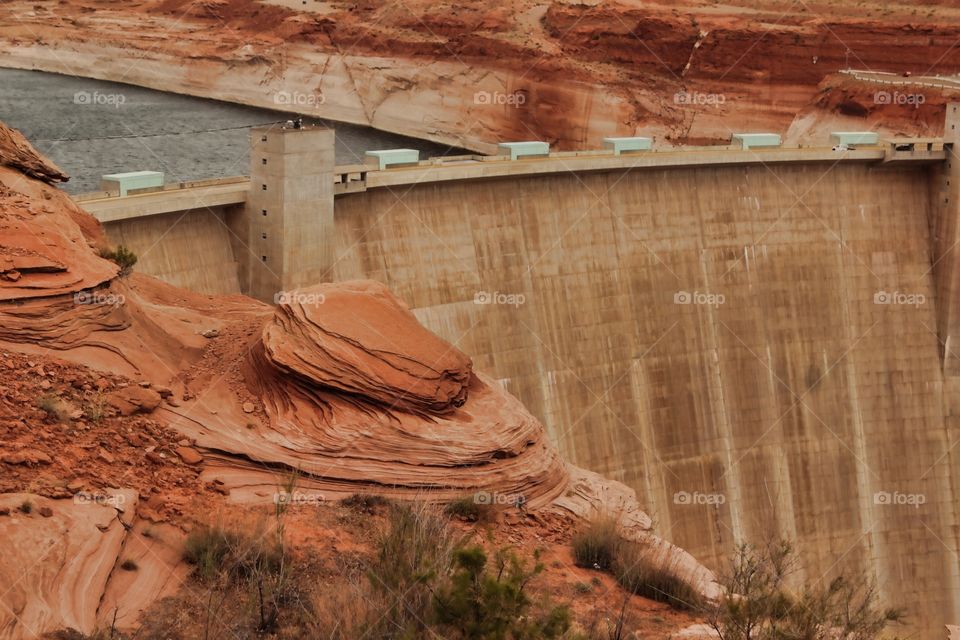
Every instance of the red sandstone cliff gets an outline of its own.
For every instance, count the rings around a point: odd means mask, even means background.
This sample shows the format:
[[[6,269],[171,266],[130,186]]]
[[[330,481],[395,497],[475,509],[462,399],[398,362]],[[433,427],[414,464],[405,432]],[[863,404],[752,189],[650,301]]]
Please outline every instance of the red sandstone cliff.
[[[819,130],[811,121],[845,114],[823,79],[846,67],[928,76],[960,72],[958,9],[950,5],[890,5],[875,3],[804,3],[787,7],[771,2],[735,2],[720,6],[698,2],[609,1],[584,3],[513,0],[508,3],[467,2],[299,3],[244,0],[151,0],[133,5],[94,0],[62,2],[9,2],[0,7],[0,64],[90,76],[353,122],[490,152],[500,139],[545,139],[562,148],[598,148],[602,135],[654,134],[664,143],[724,141],[734,129],[788,131],[799,113],[805,117],[792,131]],[[872,103],[869,111],[886,114],[877,121],[885,131],[938,134],[939,111],[919,119],[892,104]],[[907,86],[902,90],[934,96],[953,89]],[[859,87],[867,94],[877,87],[864,80]]]

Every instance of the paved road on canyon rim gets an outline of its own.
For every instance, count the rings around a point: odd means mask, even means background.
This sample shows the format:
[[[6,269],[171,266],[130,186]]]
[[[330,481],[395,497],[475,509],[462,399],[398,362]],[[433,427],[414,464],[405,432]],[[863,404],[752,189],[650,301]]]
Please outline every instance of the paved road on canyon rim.
[[[249,174],[249,126],[290,119],[289,114],[156,91],[131,86],[41,72],[0,69],[0,121],[20,130],[38,148],[72,177],[63,189],[73,194],[98,190],[101,175],[124,171],[151,170],[164,171],[168,182]],[[422,157],[466,153],[462,150],[351,124],[327,123],[337,128],[336,158],[339,164],[360,162],[366,150],[403,147],[420,149]]]

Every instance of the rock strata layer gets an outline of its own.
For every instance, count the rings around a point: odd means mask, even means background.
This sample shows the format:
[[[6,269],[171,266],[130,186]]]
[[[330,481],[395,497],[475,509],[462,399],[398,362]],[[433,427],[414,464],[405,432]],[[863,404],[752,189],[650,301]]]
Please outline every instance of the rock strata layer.
[[[264,330],[263,341],[267,359],[278,369],[295,377],[304,385],[346,394],[366,402],[428,416],[450,413],[466,401],[472,366],[470,359],[454,347],[423,328],[403,303],[379,283],[368,281],[315,287],[298,291],[294,300],[280,304],[277,314]]]

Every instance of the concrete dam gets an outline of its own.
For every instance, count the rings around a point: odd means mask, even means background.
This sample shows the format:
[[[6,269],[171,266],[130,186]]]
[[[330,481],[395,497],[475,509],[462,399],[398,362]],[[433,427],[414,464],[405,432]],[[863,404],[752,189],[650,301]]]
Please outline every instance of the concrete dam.
[[[944,140],[899,140],[854,148],[697,149],[616,155],[609,152],[570,152],[518,160],[477,156],[437,159],[383,170],[369,165],[335,166],[332,130],[255,129],[250,177],[188,183],[122,197],[106,192],[76,198],[104,223],[110,239],[140,255],[139,269],[175,284],[210,293],[247,293],[267,301],[309,282],[366,278],[382,281],[406,301],[425,325],[470,355],[543,420],[565,457],[633,487],[663,535],[712,567],[719,567],[739,542],[785,538],[796,542],[807,580],[829,579],[842,570],[862,571],[877,583],[884,604],[908,608],[911,626],[925,637],[940,637],[944,624],[960,622],[960,594],[956,435],[960,396],[957,336],[960,265],[957,261],[960,166],[955,159],[960,109],[949,106]]]

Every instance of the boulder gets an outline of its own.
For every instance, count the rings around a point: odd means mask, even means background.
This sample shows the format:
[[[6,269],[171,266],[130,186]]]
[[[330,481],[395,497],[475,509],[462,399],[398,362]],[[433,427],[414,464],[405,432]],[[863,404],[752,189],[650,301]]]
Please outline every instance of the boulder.
[[[106,402],[124,416],[128,416],[138,413],[151,413],[158,407],[162,399],[159,393],[152,389],[135,386],[130,386],[110,393],[106,397]]]
[[[180,446],[173,451],[180,457],[183,462],[189,465],[195,465],[200,464],[203,460],[203,456],[193,448],[184,446]]]

